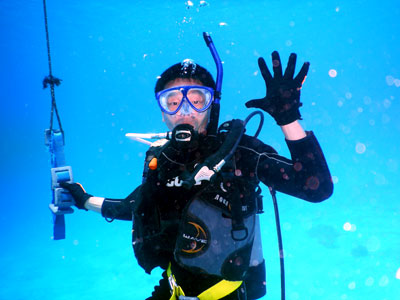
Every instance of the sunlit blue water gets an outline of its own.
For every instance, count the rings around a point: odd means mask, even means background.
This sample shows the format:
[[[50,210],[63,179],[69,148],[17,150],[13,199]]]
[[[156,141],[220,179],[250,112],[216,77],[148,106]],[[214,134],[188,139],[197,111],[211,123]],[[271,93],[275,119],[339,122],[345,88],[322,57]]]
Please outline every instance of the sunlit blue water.
[[[62,85],[56,89],[56,97],[66,135],[66,155],[75,177],[91,194],[116,198],[127,196],[140,182],[145,146],[126,139],[126,132],[159,132],[165,130],[153,93],[156,77],[168,66],[190,56],[215,74],[215,66],[202,38],[202,31],[211,32],[225,66],[221,120],[243,118],[250,112],[243,106],[246,100],[264,96],[265,90],[256,64],[260,54],[268,59],[272,50],[278,50],[284,62],[292,51],[298,53],[298,64],[307,60],[311,62],[310,72],[302,92],[304,127],[315,132],[325,152],[335,185],[334,196],[320,204],[312,204],[278,193],[286,261],[287,299],[374,299],[400,299],[400,193],[399,182],[400,88],[399,29],[400,7],[396,1],[208,1],[208,6],[200,7],[197,0],[189,10],[183,1],[49,1],[48,12],[54,75],[63,79]],[[60,241],[52,241],[51,215],[47,207],[50,200],[49,153],[45,149],[43,132],[50,124],[50,94],[40,86],[48,71],[42,1],[0,0],[0,72],[1,196],[0,299],[145,299],[159,279],[159,269],[149,276],[137,265],[131,249],[129,221],[108,223],[94,213],[79,211],[67,217],[67,239]],[[272,207],[269,197],[265,192],[265,213],[262,217],[263,242],[267,268],[268,299],[280,299],[279,262]],[[268,116],[260,138],[288,156],[282,133]]]

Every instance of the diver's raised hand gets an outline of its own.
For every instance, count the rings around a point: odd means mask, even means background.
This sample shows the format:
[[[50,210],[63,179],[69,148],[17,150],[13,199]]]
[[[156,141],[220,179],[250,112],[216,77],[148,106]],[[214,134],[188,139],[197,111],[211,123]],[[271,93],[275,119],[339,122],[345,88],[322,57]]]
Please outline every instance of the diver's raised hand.
[[[274,118],[278,125],[286,125],[295,121],[301,118],[299,107],[303,105],[300,101],[300,91],[307,74],[309,67],[309,62],[304,63],[296,78],[294,75],[297,55],[293,53],[290,55],[286,69],[284,74],[282,76],[282,66],[278,51],[274,51],[272,54],[272,63],[274,76],[272,76],[263,58],[261,56],[258,60],[258,64],[266,84],[266,97],[259,99],[254,99],[246,102],[246,107],[250,108],[251,107],[259,108],[267,112]]]
[[[67,190],[71,195],[75,202],[75,205],[77,208],[86,210],[85,205],[86,201],[93,195],[88,194],[84,189],[81,184],[77,183],[73,183],[61,182],[60,185],[62,188]]]

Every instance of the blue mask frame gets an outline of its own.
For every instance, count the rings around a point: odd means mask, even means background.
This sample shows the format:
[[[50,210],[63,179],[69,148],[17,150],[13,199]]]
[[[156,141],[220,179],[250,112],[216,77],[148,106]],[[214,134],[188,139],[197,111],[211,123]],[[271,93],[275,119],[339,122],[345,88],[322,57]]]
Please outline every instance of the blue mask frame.
[[[208,87],[195,85],[189,85],[185,86],[178,86],[163,90],[157,93],[156,96],[157,101],[162,111],[167,114],[172,115],[176,114],[182,107],[185,101],[189,104],[191,108],[197,112],[203,112],[210,108],[210,107],[214,101],[214,89]],[[206,90],[210,95],[210,99],[208,103],[202,108],[200,109],[196,108],[194,104],[189,100],[187,96],[187,92],[192,88]],[[171,91],[175,91],[173,90],[177,90],[181,92],[182,92],[183,96],[181,101],[176,110],[172,111],[167,110],[162,104],[160,100],[161,96],[165,93]]]

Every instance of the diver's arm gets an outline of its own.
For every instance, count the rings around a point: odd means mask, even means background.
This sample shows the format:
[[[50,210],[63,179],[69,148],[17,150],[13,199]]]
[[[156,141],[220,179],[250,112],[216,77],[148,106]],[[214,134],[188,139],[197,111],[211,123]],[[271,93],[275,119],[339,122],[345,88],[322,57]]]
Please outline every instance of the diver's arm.
[[[101,212],[102,216],[108,219],[115,220],[113,219],[124,220],[132,220],[133,207],[134,207],[136,202],[137,202],[141,195],[141,184],[127,197],[124,199],[115,199],[105,198],[101,206]]]
[[[127,220],[132,220],[132,215],[129,203],[129,197],[126,199],[114,199],[99,197],[90,197],[85,203],[84,207],[88,210],[94,211],[102,214],[103,217],[112,219]]]
[[[282,131],[284,135],[287,140],[299,140],[306,137],[306,134],[300,123],[297,120],[293,122],[286,125],[284,125],[280,126]]]
[[[316,137],[312,131],[307,131],[305,138],[298,140],[290,140],[286,139],[286,142],[290,151],[293,164],[293,168],[291,170],[291,174],[294,178],[294,189],[301,189],[301,193],[308,198],[300,197],[312,202],[320,202],[330,197],[333,192],[333,185],[331,175],[323,152]]]
[[[74,200],[74,204],[77,208],[85,210],[89,210],[101,213],[104,217],[112,219],[128,220],[132,220],[132,215],[130,206],[131,196],[133,193],[125,199],[114,199],[99,197],[95,197],[85,191],[81,184],[75,183],[61,182],[60,186],[65,189],[70,193]]]
[[[291,154],[291,160],[279,155],[275,152],[267,151],[261,152],[257,162],[256,172],[259,179],[266,185],[272,187],[276,190],[308,201],[313,202],[320,202],[330,197],[333,191],[333,186],[330,173],[322,151],[317,140],[312,132],[306,132],[306,137],[296,140],[285,139]]]
[[[84,207],[88,210],[94,211],[100,213],[101,213],[101,209],[105,198],[101,197],[91,197],[85,202]]]
[[[260,70],[266,85],[266,97],[247,101],[245,106],[259,108],[270,114],[281,128],[285,136],[291,155],[291,160],[282,157],[267,147],[260,153],[257,160],[256,173],[259,179],[266,185],[284,193],[313,202],[319,202],[325,200],[332,194],[333,188],[329,170],[318,142],[312,132],[305,132],[298,121],[302,118],[299,109],[302,104],[300,100],[300,92],[309,69],[309,62],[304,63],[297,75],[294,74],[297,56],[293,52],[290,56],[286,68],[283,74],[281,61],[278,52],[274,51],[272,55],[273,76],[269,70],[263,58],[259,58],[258,62]]]
[[[125,199],[116,199],[104,198],[104,200],[101,207],[101,212],[102,216],[108,219],[115,220],[113,219],[124,220],[132,220],[132,211],[130,205],[130,200],[129,196]]]

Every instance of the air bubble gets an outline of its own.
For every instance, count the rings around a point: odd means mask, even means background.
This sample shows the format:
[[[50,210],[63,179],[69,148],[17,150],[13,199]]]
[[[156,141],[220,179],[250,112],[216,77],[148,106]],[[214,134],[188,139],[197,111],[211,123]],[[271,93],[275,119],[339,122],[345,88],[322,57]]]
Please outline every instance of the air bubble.
[[[319,186],[320,183],[318,178],[314,176],[310,176],[312,177],[307,178],[306,183],[307,188],[311,189],[312,190],[317,190]]]
[[[396,279],[399,279],[400,281],[400,268],[399,268],[396,273]]]
[[[343,125],[341,125],[341,130],[342,128],[343,133],[348,134],[351,132],[351,128],[347,126]]]
[[[384,275],[384,277],[383,275],[379,281],[379,286],[383,287],[388,285],[389,281],[389,279],[387,275]]]
[[[383,104],[383,105],[385,108],[389,108],[391,105],[391,101],[388,99],[384,99]]]
[[[365,281],[365,285],[368,286],[372,286],[374,283],[374,278],[372,277],[368,277]]]
[[[293,166],[293,167],[297,172],[302,170],[303,167],[301,163],[300,162],[296,162]]]
[[[355,232],[356,230],[357,229],[355,224],[351,224],[350,222],[346,222],[345,224],[344,222],[343,229],[346,231],[351,232]]]
[[[272,63],[273,67],[278,67],[280,64],[279,60],[273,60]]]
[[[356,145],[355,149],[356,153],[361,154],[362,154],[366,151],[366,147],[365,144],[364,144],[360,142],[359,141]]]
[[[353,281],[348,284],[348,288],[351,290],[354,290],[356,287],[356,283]]]
[[[347,222],[343,225],[343,229],[346,231],[350,231],[351,229],[351,223]]]
[[[185,1],[186,8],[189,9],[194,6],[194,5],[192,1],[187,1],[186,3]]]
[[[328,73],[330,77],[334,78],[335,77],[337,76],[337,71],[334,69],[330,69]]]
[[[387,76],[386,77],[386,83],[390,86],[392,86],[394,83],[395,78],[393,76],[389,75]]]
[[[373,236],[368,239],[366,246],[369,252],[374,252],[378,251],[381,247],[381,243],[378,237],[374,236]]]
[[[200,7],[204,7],[209,5],[209,3],[205,1],[200,1],[199,4]]]
[[[364,104],[369,105],[373,102],[372,101],[370,97],[366,96],[364,98]]]

